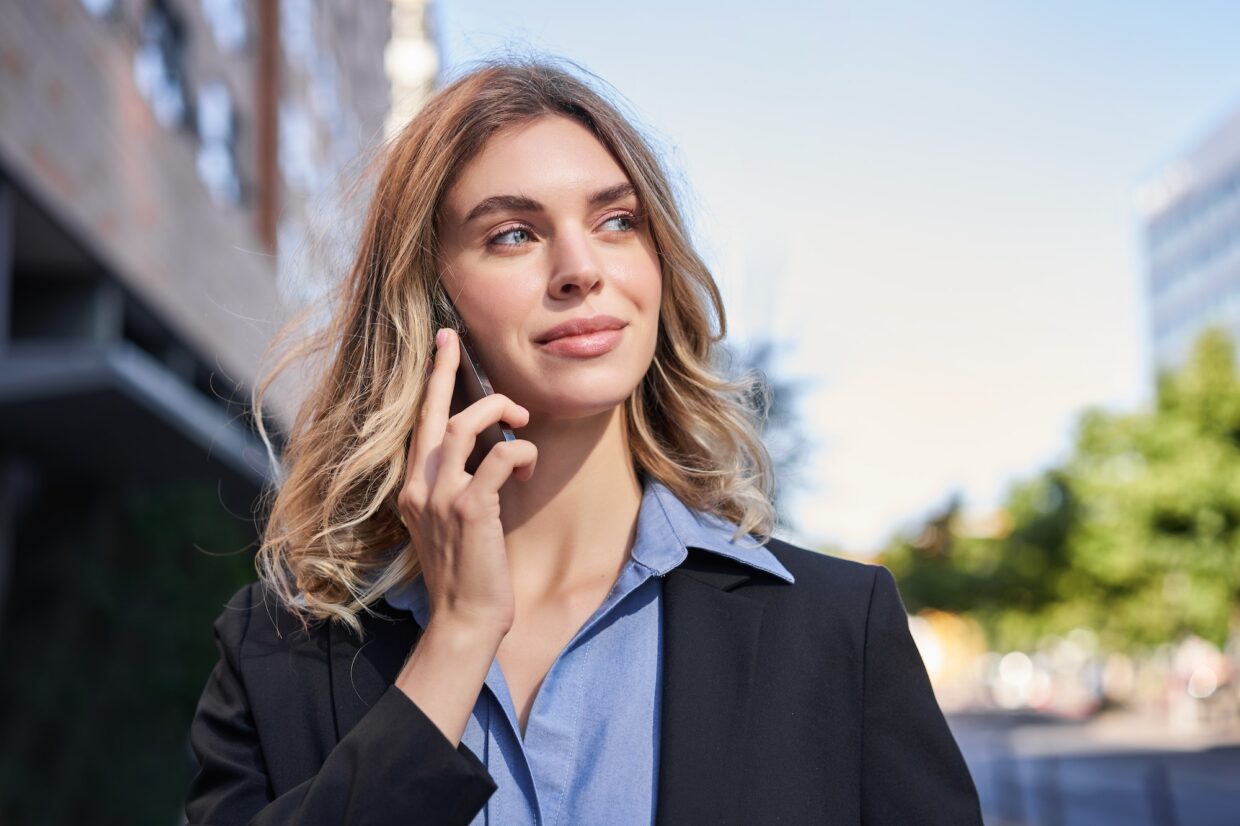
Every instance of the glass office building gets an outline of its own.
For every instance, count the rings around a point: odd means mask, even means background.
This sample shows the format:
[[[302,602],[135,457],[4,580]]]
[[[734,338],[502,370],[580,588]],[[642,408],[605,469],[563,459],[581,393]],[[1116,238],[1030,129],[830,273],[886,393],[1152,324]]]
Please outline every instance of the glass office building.
[[[1151,319],[1152,353],[1156,368],[1173,368],[1183,363],[1196,337],[1208,326],[1221,325],[1240,342],[1240,109],[1236,110],[1138,192],[1143,216],[1143,236]]]

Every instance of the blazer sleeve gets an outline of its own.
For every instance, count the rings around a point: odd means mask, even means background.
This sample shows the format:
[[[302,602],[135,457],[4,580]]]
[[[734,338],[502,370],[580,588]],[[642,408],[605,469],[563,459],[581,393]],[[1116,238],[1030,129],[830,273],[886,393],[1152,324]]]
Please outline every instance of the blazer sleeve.
[[[982,824],[979,800],[973,779],[934,695],[924,664],[910,632],[908,618],[894,579],[888,568],[877,566],[866,623],[863,688],[863,725],[862,822],[868,824],[910,823],[951,825]]]
[[[185,814],[188,824],[254,824],[465,824],[470,823],[497,787],[483,764],[463,743],[455,747],[411,699],[393,684],[333,749],[315,775],[277,797],[272,795],[261,748],[239,664],[239,655],[249,622],[254,586],[240,590],[213,626],[220,658],[210,675],[190,726],[190,746],[199,765],[187,795]]]

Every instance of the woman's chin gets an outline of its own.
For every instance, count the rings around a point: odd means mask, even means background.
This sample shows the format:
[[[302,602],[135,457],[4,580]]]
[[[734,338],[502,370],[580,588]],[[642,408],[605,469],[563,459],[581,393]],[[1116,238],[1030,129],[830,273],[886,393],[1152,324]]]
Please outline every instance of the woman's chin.
[[[616,364],[606,365],[596,362],[587,368],[585,364],[578,365],[576,369],[541,369],[537,366],[526,365],[524,370],[506,372],[510,380],[505,382],[495,382],[495,389],[531,411],[535,418],[545,420],[567,420],[587,418],[607,412],[623,404],[634,392],[644,376],[645,366]]]
[[[537,398],[532,398],[527,392],[526,397],[529,401],[521,403],[543,420],[578,420],[606,414],[624,404],[631,394],[634,388],[627,387],[620,389],[605,390],[599,387],[592,392],[584,389],[574,392],[568,388],[556,388],[545,394],[539,394]]]
[[[626,398],[622,397],[618,399],[588,399],[576,398],[559,402],[551,402],[541,409],[544,420],[570,421],[591,418],[607,414],[623,404]]]

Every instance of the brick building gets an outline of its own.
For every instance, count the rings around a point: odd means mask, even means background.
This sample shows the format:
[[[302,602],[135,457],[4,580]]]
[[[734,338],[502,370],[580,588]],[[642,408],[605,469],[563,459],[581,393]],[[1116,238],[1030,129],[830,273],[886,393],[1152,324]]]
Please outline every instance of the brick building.
[[[200,605],[202,616],[178,615],[194,645],[206,644],[221,593],[188,548],[206,535],[254,540],[256,497],[272,473],[267,454],[244,415],[264,347],[304,288],[297,268],[276,263],[315,232],[316,216],[353,161],[383,138],[390,110],[408,111],[431,88],[436,68],[425,2],[369,0],[11,0],[0,4],[0,675],[0,723],[8,741],[0,751],[0,822],[96,819],[113,781],[81,764],[102,729],[100,698],[72,693],[72,672],[35,664],[51,648],[88,660],[97,649],[100,668],[143,672],[149,660],[180,655],[180,637],[125,637],[135,627],[154,629],[164,607]],[[190,516],[135,509],[188,483],[206,492],[208,512],[234,515],[240,534],[203,527],[201,508]],[[139,697],[132,684],[106,702],[153,709],[165,697],[184,716],[184,696]],[[126,594],[132,604],[153,593],[148,614],[112,621],[129,607],[107,602],[111,592]],[[168,760],[150,741],[132,750],[153,755],[143,769],[157,785]],[[274,430],[291,414],[291,395],[277,391],[272,400]],[[72,741],[80,756],[39,752],[37,745]],[[162,536],[186,559],[153,556]],[[175,592],[202,576],[203,596]],[[191,663],[188,685],[200,684],[203,666]],[[125,513],[148,514],[128,528]]]

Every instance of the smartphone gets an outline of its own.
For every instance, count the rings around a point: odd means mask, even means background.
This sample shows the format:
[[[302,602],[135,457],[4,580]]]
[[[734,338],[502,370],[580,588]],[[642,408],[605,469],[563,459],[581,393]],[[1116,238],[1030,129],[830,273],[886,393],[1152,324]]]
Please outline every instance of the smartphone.
[[[466,331],[462,329],[458,335],[461,355],[449,415],[453,415],[479,400],[494,393],[491,383],[475,356]],[[492,447],[502,441],[514,441],[516,437],[511,430],[495,422],[478,435],[474,448],[466,462],[465,468],[468,473],[473,474]]]

